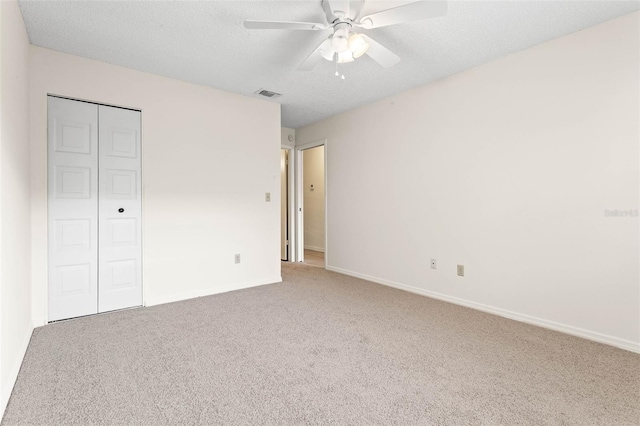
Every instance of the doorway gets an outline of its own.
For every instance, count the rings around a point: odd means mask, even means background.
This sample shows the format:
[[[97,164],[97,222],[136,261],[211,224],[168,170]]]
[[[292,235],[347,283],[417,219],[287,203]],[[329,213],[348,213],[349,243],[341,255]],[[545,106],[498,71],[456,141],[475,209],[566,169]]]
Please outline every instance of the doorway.
[[[281,249],[281,261],[295,262],[297,253],[296,247],[295,228],[295,221],[296,217],[295,210],[295,193],[294,189],[295,177],[294,171],[296,166],[295,149],[293,145],[289,145],[281,144],[280,162],[281,168]]]
[[[289,189],[289,150],[285,148],[281,148],[280,164],[281,172],[281,261],[289,261],[289,228],[288,224],[289,220]]]
[[[297,176],[298,180],[298,245],[299,261],[314,266],[325,267],[327,263],[326,224],[326,141],[322,140],[317,142],[297,147],[299,168]]]

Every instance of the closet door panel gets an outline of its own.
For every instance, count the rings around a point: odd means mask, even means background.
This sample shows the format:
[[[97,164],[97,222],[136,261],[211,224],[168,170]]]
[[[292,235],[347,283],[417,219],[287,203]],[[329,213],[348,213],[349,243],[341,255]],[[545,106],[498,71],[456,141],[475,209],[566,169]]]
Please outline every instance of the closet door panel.
[[[48,320],[52,321],[97,313],[98,247],[98,105],[52,97],[48,97],[48,226],[49,252],[48,263],[49,289],[48,293],[49,303]]]
[[[103,312],[142,305],[141,232],[141,179],[140,112],[112,107],[99,106],[100,123],[99,188],[100,197],[99,202],[99,312]]]

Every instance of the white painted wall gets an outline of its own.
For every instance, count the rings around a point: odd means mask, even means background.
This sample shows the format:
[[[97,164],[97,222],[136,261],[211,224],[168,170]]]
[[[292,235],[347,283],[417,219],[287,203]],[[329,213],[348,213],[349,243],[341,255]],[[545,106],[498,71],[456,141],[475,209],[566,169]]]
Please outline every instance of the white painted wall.
[[[33,219],[33,296],[34,320],[38,325],[45,322],[47,303],[46,269],[46,97],[48,93],[142,110],[143,194],[143,265],[144,301],[150,305],[280,281],[280,177],[279,162],[280,108],[278,104],[234,94],[32,46],[31,51],[31,120]],[[242,263],[234,264],[235,253],[241,253]],[[265,202],[265,192],[271,192],[271,202]]]
[[[311,250],[325,252],[325,210],[324,203],[325,199],[324,164],[324,145],[319,147],[303,150],[303,201],[304,205],[303,209],[304,219],[304,247]]]
[[[328,223],[331,257],[328,268],[638,351],[640,347],[639,217],[605,217],[605,210],[635,210],[639,208],[639,13],[634,13],[512,55],[413,90],[296,130],[298,143],[327,138],[332,147],[328,154]],[[466,277],[456,277],[456,264],[465,264]],[[438,270],[429,269],[429,258],[437,258]]]
[[[28,70],[29,52],[29,42],[18,4],[14,1],[1,1],[0,6],[0,419],[3,414],[15,381],[33,329],[31,318],[30,253],[30,175]]]

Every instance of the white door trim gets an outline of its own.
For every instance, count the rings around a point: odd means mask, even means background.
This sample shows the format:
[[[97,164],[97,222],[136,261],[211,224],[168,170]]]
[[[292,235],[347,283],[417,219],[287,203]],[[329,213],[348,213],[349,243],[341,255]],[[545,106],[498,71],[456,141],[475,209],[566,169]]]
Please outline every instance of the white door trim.
[[[324,146],[324,202],[325,222],[324,226],[325,246],[324,256],[325,262],[324,268],[328,266],[329,252],[328,227],[328,169],[327,165],[328,153],[328,144],[326,138],[311,142],[297,145],[295,150],[296,168],[295,184],[296,188],[296,231],[295,235],[297,251],[296,254],[296,262],[304,262],[304,217],[302,209],[304,204],[303,183],[303,163],[302,159],[303,151],[309,149]]]
[[[296,249],[295,226],[295,213],[296,209],[295,202],[295,167],[296,163],[295,154],[295,145],[282,144],[280,149],[286,149],[288,152],[288,174],[287,178],[288,208],[288,212],[287,223],[289,240],[288,255],[288,262],[296,262]]]

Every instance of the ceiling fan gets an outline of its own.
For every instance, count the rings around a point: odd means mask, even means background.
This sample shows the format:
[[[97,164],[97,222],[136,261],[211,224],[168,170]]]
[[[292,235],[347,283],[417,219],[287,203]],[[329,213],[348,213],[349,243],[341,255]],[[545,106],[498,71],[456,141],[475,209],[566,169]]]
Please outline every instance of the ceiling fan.
[[[313,51],[297,69],[304,71],[308,71],[313,69],[324,59],[338,63],[348,63],[366,54],[379,64],[386,68],[396,64],[401,60],[398,56],[365,34],[356,32],[353,28],[362,28],[366,30],[426,19],[444,16],[447,11],[447,2],[443,0],[422,0],[363,16],[360,16],[365,0],[322,0],[322,6],[326,15],[327,23],[292,22],[249,20],[243,21],[246,29],[278,29],[319,31],[331,29],[333,33]]]

